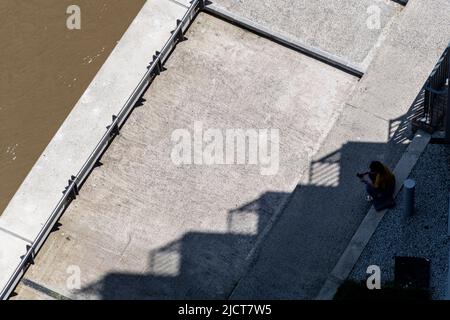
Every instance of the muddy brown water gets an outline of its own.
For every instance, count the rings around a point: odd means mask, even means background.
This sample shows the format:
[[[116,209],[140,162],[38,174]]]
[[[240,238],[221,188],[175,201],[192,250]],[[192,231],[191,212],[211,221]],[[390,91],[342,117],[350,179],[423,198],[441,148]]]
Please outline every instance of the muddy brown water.
[[[0,0],[0,193],[0,215],[38,158],[91,81],[145,2],[145,0]],[[81,30],[69,30],[66,25],[66,21],[69,16],[66,12],[68,5],[78,5],[81,10]]]

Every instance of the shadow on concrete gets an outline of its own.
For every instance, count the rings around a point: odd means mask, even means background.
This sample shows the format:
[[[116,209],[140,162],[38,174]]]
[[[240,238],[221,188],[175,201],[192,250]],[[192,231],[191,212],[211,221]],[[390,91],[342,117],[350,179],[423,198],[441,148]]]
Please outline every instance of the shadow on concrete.
[[[371,205],[364,200],[364,187],[356,177],[356,172],[366,170],[371,160],[379,159],[392,168],[397,162],[406,148],[409,135],[408,124],[415,111],[413,106],[407,114],[390,122],[388,143],[349,142],[340,149],[312,162],[309,170],[308,183],[297,186],[292,193],[278,192],[266,192],[256,199],[228,212],[228,232],[224,233],[189,232],[179,239],[149,253],[146,273],[110,273],[76,293],[88,298],[115,299],[216,299],[239,298],[244,299],[279,298],[302,299],[314,298]],[[287,200],[282,212],[273,225],[269,222],[275,213],[275,206]],[[257,217],[256,226],[249,232],[245,227],[249,213]],[[248,258],[261,234],[265,234],[253,260]],[[263,232],[268,225],[271,230],[267,233]]]
[[[144,105],[147,100],[141,96],[136,103],[135,102],[134,108],[138,108]]]

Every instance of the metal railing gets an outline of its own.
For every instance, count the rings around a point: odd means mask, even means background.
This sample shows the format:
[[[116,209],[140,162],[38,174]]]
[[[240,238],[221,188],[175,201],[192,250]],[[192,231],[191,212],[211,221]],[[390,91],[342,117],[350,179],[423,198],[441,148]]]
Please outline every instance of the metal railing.
[[[276,32],[256,22],[239,15],[233,13],[213,3],[208,2],[208,6],[204,7],[205,12],[237,26],[241,28],[252,32],[259,36],[267,39],[295,51],[303,54],[321,62],[329,65],[340,70],[361,79],[364,74],[364,70],[360,66],[335,55],[315,47],[311,46],[304,42],[299,40],[294,40],[281,33]]]
[[[61,216],[70,203],[78,194],[78,190],[94,167],[105,150],[113,139],[119,132],[119,130],[133,109],[136,103],[146,89],[156,76],[160,74],[163,65],[176,45],[184,39],[184,34],[188,27],[199,11],[203,9],[205,5],[205,0],[193,0],[189,8],[181,20],[176,20],[176,27],[160,52],[156,52],[148,69],[133,92],[117,115],[112,115],[112,123],[108,126],[106,131],[92,153],[79,171],[75,176],[71,176],[61,198],[39,233],[31,244],[26,246],[26,254],[21,257],[21,261],[10,277],[4,288],[0,290],[0,299],[4,300],[8,298],[22,277],[29,265],[33,263],[35,256]]]
[[[450,118],[448,115],[450,111],[449,90],[448,80],[450,75],[450,46],[448,46],[437,63],[427,80],[421,92],[423,96],[423,101],[419,109],[416,117],[412,124],[414,130],[419,129],[423,129],[430,133],[437,131],[445,131],[448,136],[450,132],[450,126],[449,122]]]

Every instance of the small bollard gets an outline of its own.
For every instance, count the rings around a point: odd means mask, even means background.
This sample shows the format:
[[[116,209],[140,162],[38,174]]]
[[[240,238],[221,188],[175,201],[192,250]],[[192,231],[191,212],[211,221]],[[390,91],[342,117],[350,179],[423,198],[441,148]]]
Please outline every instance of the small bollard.
[[[403,183],[405,191],[404,195],[405,207],[405,216],[408,217],[414,215],[415,211],[415,194],[416,182],[412,179],[408,179]]]

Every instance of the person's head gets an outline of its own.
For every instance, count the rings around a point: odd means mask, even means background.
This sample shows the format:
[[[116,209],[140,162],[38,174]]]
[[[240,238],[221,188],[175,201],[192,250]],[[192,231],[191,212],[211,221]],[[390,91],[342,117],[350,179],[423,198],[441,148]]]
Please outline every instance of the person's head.
[[[371,172],[374,173],[380,173],[380,174],[384,172],[384,167],[382,163],[378,161],[372,161],[369,167]]]

